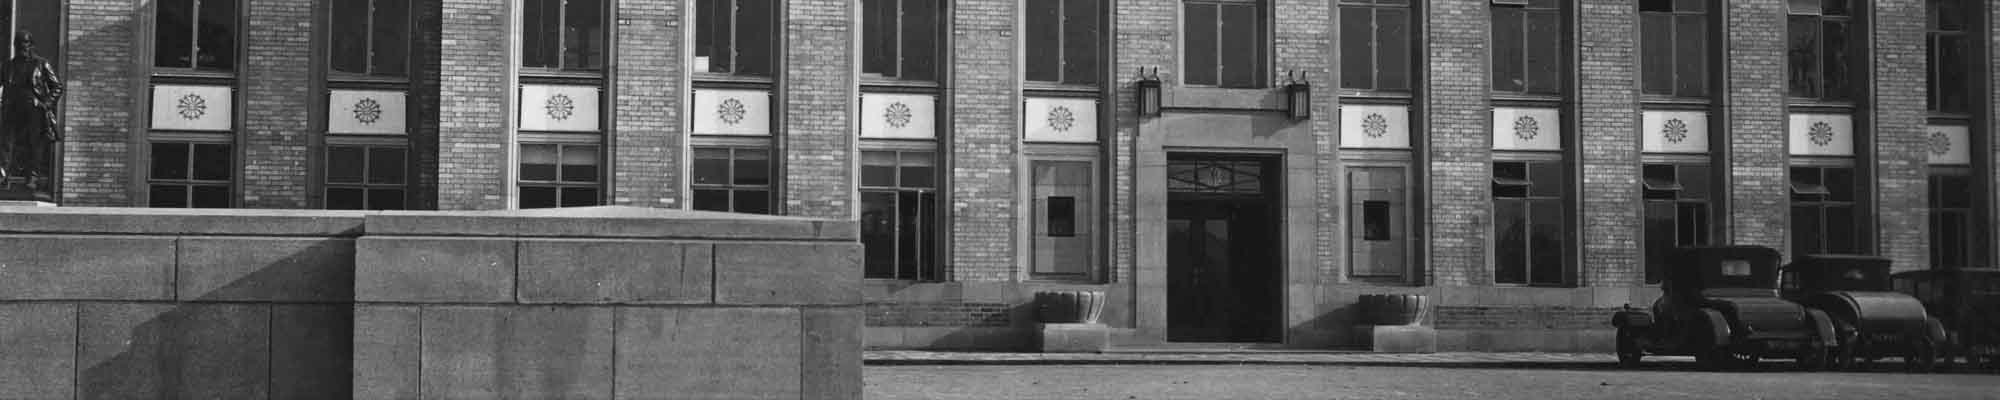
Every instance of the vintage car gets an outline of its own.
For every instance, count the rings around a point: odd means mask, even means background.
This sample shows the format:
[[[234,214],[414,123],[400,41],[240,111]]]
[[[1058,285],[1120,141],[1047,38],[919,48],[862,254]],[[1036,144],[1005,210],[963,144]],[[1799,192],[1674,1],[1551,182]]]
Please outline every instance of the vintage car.
[[[1933,317],[1941,321],[1947,333],[1946,340],[1939,353],[1941,364],[1949,366],[1961,358],[1965,366],[1981,369],[2000,370],[2000,269],[1948,269],[1907,271],[1891,275],[1897,290],[1914,296],[1922,302]]]
[[[1823,311],[1833,318],[1838,345],[1833,349],[1832,362],[1841,369],[1850,369],[1884,356],[1900,356],[1910,369],[1924,371],[1934,368],[1939,344],[1946,341],[1943,325],[1936,319],[1930,317],[1921,301],[1907,294],[1894,291],[1890,276],[1891,260],[1883,257],[1852,255],[1802,255],[1782,270],[1783,297],[1811,308]]]
[[[1612,325],[1617,328],[1616,349],[1620,365],[1636,366],[1644,355],[1692,355],[1704,369],[1723,369],[1753,366],[1759,358],[1796,358],[1800,367],[1811,370],[1824,367],[1831,348],[1835,345],[1832,320],[1823,312],[1780,298],[1778,291],[1779,252],[1764,246],[1710,246],[1681,248],[1669,256],[1669,269],[1663,278],[1662,295],[1648,311],[1629,306],[1613,315]]]

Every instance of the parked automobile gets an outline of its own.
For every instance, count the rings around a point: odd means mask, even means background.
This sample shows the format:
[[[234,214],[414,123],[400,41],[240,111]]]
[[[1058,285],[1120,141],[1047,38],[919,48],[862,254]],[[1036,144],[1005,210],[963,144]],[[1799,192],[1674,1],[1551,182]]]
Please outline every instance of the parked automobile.
[[[1963,365],[1978,369],[2000,370],[2000,269],[1939,269],[1901,272],[1891,275],[1898,292],[1912,295],[1921,301],[1934,318],[1940,320],[1946,331],[1946,339],[1939,352],[1940,363],[1950,367],[1957,360],[1963,359]]]
[[[1644,355],[1692,355],[1703,368],[1713,370],[1753,366],[1761,358],[1794,358],[1803,369],[1824,368],[1831,348],[1836,345],[1831,317],[1820,311],[1780,298],[1778,291],[1779,251],[1762,246],[1708,246],[1679,249],[1669,256],[1669,268],[1661,284],[1662,295],[1647,311],[1628,306],[1613,315],[1612,325],[1617,328],[1617,355],[1621,365],[1636,366]]]
[[[1841,369],[1851,369],[1887,356],[1899,356],[1910,369],[1920,371],[1934,369],[1939,346],[1946,341],[1944,326],[1928,314],[1922,302],[1910,295],[1894,291],[1890,275],[1892,261],[1886,257],[1853,255],[1801,255],[1782,270],[1783,297],[1811,308],[1823,311],[1832,317],[1838,343],[1832,352],[1834,365]]]

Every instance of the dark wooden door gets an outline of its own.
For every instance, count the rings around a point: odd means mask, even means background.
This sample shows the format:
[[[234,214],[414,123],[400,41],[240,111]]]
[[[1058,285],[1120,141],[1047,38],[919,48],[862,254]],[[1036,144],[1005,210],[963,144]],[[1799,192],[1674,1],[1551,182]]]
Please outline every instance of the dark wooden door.
[[[1170,183],[1167,227],[1168,271],[1168,340],[1191,342],[1274,342],[1282,340],[1282,256],[1278,230],[1281,225],[1273,192],[1276,185],[1261,178],[1274,169],[1272,160],[1218,160],[1197,158],[1188,160],[1169,160],[1177,183]],[[1184,178],[1211,183],[1198,185]]]

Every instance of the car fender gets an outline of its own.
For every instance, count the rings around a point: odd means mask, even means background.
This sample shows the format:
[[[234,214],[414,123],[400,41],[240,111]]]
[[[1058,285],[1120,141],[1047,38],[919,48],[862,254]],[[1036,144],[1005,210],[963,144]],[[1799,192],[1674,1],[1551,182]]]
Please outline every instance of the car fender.
[[[1716,347],[1726,346],[1730,344],[1731,340],[1731,327],[1728,321],[1721,312],[1714,309],[1706,308],[1702,308],[1700,311],[1705,318],[1708,326],[1711,341],[1710,344]]]
[[[1831,317],[1824,311],[1817,309],[1807,309],[1808,316],[1813,324],[1816,332],[1816,339],[1825,347],[1830,348],[1838,346],[1838,339],[1835,333]]]

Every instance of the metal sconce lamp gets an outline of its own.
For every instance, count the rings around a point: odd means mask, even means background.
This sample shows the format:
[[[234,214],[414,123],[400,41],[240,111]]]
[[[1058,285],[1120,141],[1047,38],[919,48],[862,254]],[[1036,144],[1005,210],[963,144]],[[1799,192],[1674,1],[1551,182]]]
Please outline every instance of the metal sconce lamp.
[[[1138,110],[1141,116],[1159,116],[1161,112],[1162,85],[1157,75],[1157,67],[1155,67],[1149,75],[1144,67],[1140,67],[1140,78],[1137,82]]]
[[[1285,87],[1288,97],[1288,114],[1293,119],[1308,119],[1312,118],[1311,90],[1309,82],[1297,80],[1289,70]]]

